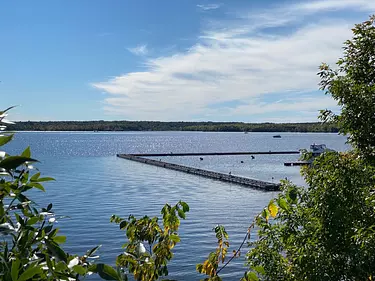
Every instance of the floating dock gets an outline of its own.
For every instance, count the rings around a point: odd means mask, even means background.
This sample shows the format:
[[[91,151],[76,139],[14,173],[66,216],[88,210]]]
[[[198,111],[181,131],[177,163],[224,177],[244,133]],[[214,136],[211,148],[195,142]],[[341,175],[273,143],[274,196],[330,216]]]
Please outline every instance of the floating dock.
[[[300,151],[271,151],[261,152],[257,151],[259,152],[219,152],[199,153],[172,153],[174,152],[168,153],[159,153],[139,154],[118,154],[121,155],[129,155],[141,157],[154,157],[175,156],[214,156],[235,155],[260,155],[291,154],[300,154]]]
[[[266,191],[280,191],[280,184],[267,182],[243,177],[206,170],[195,168],[177,164],[170,163],[159,160],[150,159],[145,157],[179,156],[194,156],[217,155],[244,155],[267,154],[299,154],[299,151],[284,151],[274,152],[268,151],[270,152],[227,152],[205,153],[176,153],[164,154],[160,153],[148,154],[117,154],[117,157],[150,165],[156,166],[187,173],[222,181],[224,182],[228,182]]]
[[[311,164],[311,162],[303,161],[299,161],[295,162],[286,162],[285,161],[284,166],[303,166]]]

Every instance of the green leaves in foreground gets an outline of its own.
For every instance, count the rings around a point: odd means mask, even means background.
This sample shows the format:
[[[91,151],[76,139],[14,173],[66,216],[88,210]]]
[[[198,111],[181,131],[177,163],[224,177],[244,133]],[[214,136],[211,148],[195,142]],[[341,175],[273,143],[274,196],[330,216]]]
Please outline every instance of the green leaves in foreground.
[[[321,280],[325,281],[336,280],[370,280],[370,276],[375,276],[375,237],[374,233],[375,219],[374,211],[375,207],[375,168],[359,157],[354,153],[340,153],[331,152],[325,153],[314,161],[314,165],[302,171],[309,188],[303,188],[297,187],[288,182],[284,182],[282,191],[275,200],[271,201],[265,213],[271,216],[276,213],[274,220],[269,221],[267,216],[263,214],[256,220],[258,229],[258,239],[250,244],[251,248],[247,255],[247,259],[250,269],[242,280],[257,280],[255,276],[261,280]]]
[[[0,162],[0,168],[2,168],[8,171],[9,171],[29,162],[38,162],[38,160],[32,158],[21,156],[9,156],[7,157],[1,161]]]
[[[341,109],[340,114],[335,114],[330,110],[322,110],[320,117],[325,123],[335,123],[339,125],[340,133],[347,135],[350,143],[360,154],[375,165],[375,95],[375,67],[374,63],[375,51],[375,15],[373,15],[366,21],[356,25],[353,29],[353,38],[344,42],[344,53],[342,58],[338,60],[336,69],[331,69],[328,65],[323,63],[320,67],[319,75],[321,80],[320,85],[323,90],[335,100],[337,101]]]
[[[126,281],[125,277],[113,268],[111,266],[101,263],[97,264],[94,264],[89,267],[89,271],[94,272],[92,273],[97,273],[102,279],[107,280],[115,280],[120,281],[125,279]]]
[[[180,200],[176,205],[172,206],[167,204],[161,209],[162,219],[162,225],[159,224],[159,217],[150,218],[147,216],[138,219],[132,215],[125,219],[113,215],[110,221],[119,224],[120,229],[126,232],[127,241],[123,246],[125,249],[124,253],[118,256],[116,263],[120,268],[126,268],[132,274],[136,280],[143,280],[147,281],[156,280],[160,277],[168,275],[168,263],[173,257],[172,249],[181,241],[177,231],[180,225],[180,219],[185,219],[186,214],[189,210],[188,204]]]
[[[215,235],[217,239],[217,248],[215,252],[211,252],[206,260],[201,264],[196,264],[196,270],[199,272],[210,277],[205,280],[215,281],[222,280],[218,275],[218,268],[220,263],[224,263],[229,247],[229,236],[225,229],[223,225],[217,225],[214,229]]]
[[[12,134],[8,134],[10,135],[1,135],[0,138],[0,146],[2,146],[6,144],[12,140],[14,135]]]
[[[21,155],[11,156],[1,151],[0,162],[0,235],[5,237],[0,244],[0,280],[18,281],[41,280],[45,281],[64,280],[78,280],[90,273],[88,268],[91,264],[89,259],[96,250],[95,248],[82,257],[71,255],[65,252],[61,246],[66,240],[65,236],[58,235],[58,229],[53,227],[56,219],[50,203],[46,208],[36,209],[40,207],[26,195],[26,191],[33,189],[45,190],[43,183],[54,179],[49,177],[42,177],[40,172],[33,173],[35,169],[30,164],[38,161],[31,157],[31,151],[28,146]],[[110,270],[108,265],[98,271],[107,278],[106,273],[113,277],[114,269]],[[12,140],[13,135],[1,135],[0,140],[0,146]],[[123,280],[119,277],[114,280]]]
[[[13,108],[17,107],[15,106],[11,106],[9,107],[4,110],[0,111],[0,115],[6,114],[5,113]]]

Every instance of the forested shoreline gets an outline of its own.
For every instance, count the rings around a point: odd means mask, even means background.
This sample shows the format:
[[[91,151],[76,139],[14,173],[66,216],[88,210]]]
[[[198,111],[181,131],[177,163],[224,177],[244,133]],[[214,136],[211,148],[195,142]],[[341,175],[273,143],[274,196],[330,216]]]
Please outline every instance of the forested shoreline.
[[[254,123],[232,122],[172,122],[150,121],[24,121],[8,126],[9,130],[18,131],[195,131],[218,132],[332,132],[337,133],[338,129],[336,125],[331,123],[312,122],[310,123]]]

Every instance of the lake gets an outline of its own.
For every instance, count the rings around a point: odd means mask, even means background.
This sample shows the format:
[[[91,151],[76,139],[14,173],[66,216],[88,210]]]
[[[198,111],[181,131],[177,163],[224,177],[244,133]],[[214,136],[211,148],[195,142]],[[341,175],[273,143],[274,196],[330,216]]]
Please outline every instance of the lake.
[[[10,154],[20,153],[30,144],[33,157],[41,161],[37,166],[44,176],[53,176],[57,181],[46,184],[46,193],[33,191],[33,199],[43,207],[52,202],[57,215],[71,217],[59,220],[57,226],[62,234],[68,236],[64,247],[68,252],[82,255],[88,250],[97,245],[103,245],[99,252],[101,262],[114,264],[116,256],[123,251],[121,247],[125,242],[125,235],[116,225],[108,222],[112,213],[126,218],[130,214],[138,216],[148,215],[153,216],[160,215],[160,210],[165,203],[175,204],[180,200],[186,201],[191,208],[186,220],[181,222],[180,234],[181,242],[175,249],[175,256],[169,267],[169,278],[181,280],[198,280],[204,276],[196,274],[195,265],[204,261],[208,254],[215,249],[216,243],[212,228],[218,224],[223,224],[228,231],[232,249],[238,247],[255,215],[278,193],[265,192],[231,184],[117,158],[116,153],[151,153],[257,151],[276,151],[306,149],[313,143],[324,143],[330,148],[341,151],[347,150],[346,138],[335,134],[313,133],[280,133],[281,139],[272,138],[275,133],[255,133],[150,132],[18,132],[13,142],[3,148]],[[281,179],[287,178],[300,185],[304,184],[297,167],[284,167],[283,162],[298,160],[298,155],[255,155],[255,160],[248,156],[206,156],[201,160],[197,157],[164,157],[164,161],[263,180],[277,182]],[[225,280],[238,280],[246,269],[243,255],[222,271]],[[100,280],[94,276],[87,280]]]

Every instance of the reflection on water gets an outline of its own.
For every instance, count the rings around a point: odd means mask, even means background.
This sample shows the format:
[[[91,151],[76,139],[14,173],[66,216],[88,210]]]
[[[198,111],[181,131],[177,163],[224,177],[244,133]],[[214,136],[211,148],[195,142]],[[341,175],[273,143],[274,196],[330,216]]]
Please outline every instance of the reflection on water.
[[[311,143],[325,143],[328,147],[338,150],[346,150],[345,138],[332,134],[281,134],[282,138],[274,139],[271,134],[261,133],[216,133],[176,132],[88,133],[40,133],[26,132],[17,134],[14,142],[7,145],[5,150],[10,153],[20,153],[28,144],[32,148],[33,156],[42,161],[38,166],[43,174],[55,177],[57,181],[46,184],[47,192],[34,192],[33,198],[42,205],[53,202],[56,213],[71,217],[58,222],[61,232],[68,237],[65,248],[72,253],[83,254],[86,250],[99,244],[103,245],[100,252],[101,261],[113,264],[116,256],[122,252],[121,245],[125,242],[124,235],[116,225],[109,223],[110,215],[115,214],[126,217],[131,213],[138,216],[149,215],[158,215],[163,205],[167,202],[173,204],[180,200],[188,202],[190,210],[185,221],[181,224],[181,242],[175,249],[175,257],[170,266],[171,278],[182,280],[199,280],[200,276],[195,273],[195,265],[203,261],[215,247],[215,238],[212,229],[216,224],[223,224],[227,228],[233,249],[240,244],[252,219],[277,193],[268,193],[244,187],[212,180],[174,171],[116,158],[116,153],[189,152],[296,150],[303,148],[308,148]],[[298,160],[298,155],[255,155],[255,160],[248,156],[204,156],[203,161],[196,157],[167,157],[163,159],[175,163],[216,171],[269,181],[276,181],[286,177],[299,184],[303,184],[298,167],[284,167],[283,162]],[[240,279],[244,271],[244,258],[240,257],[224,270],[223,276],[230,280]]]

